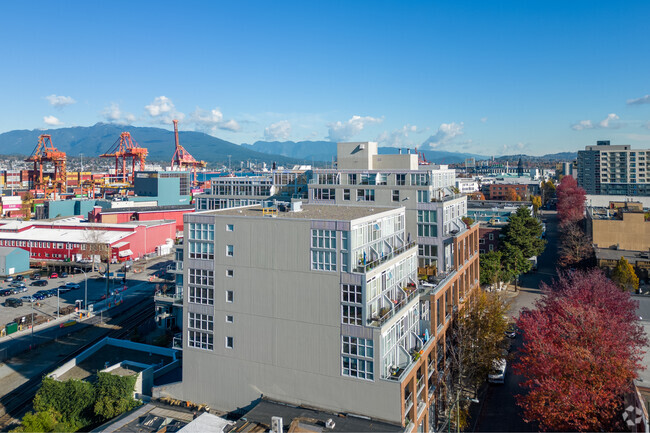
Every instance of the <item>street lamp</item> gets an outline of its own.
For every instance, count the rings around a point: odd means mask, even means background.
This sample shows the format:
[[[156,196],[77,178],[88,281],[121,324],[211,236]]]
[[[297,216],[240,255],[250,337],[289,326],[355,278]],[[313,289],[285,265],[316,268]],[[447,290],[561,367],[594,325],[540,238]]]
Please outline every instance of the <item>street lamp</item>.
[[[83,272],[85,279],[85,293],[84,304],[84,308],[88,313],[87,300],[87,277],[86,273],[83,269],[79,268],[75,268],[75,271],[79,271]]]
[[[452,405],[450,406],[448,422],[448,432],[451,433],[451,418],[454,407],[456,407],[456,416],[457,414],[456,422],[457,432],[460,433],[460,401],[469,401],[474,403],[478,403],[479,399],[466,397],[460,398],[460,392],[461,391],[457,390],[456,395],[456,399]]]
[[[57,287],[57,320],[60,319],[60,287]]]

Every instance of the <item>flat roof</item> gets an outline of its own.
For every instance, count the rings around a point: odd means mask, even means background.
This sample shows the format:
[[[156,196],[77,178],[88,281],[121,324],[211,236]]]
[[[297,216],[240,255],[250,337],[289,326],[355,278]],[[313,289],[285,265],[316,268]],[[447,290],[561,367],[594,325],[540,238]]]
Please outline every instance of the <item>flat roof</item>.
[[[345,221],[349,221],[374,215],[399,208],[399,206],[393,207],[367,206],[324,205],[318,204],[302,204],[302,211],[294,212],[287,212],[277,211],[277,218],[282,219],[334,220]],[[209,214],[223,216],[254,217],[263,218],[262,206],[258,204],[250,206],[207,211],[195,213],[195,215],[202,215]]]

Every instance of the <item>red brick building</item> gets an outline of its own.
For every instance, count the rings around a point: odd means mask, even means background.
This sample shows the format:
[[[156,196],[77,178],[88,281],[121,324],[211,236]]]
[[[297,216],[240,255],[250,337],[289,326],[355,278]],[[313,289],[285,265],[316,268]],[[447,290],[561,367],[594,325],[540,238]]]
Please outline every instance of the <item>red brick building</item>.
[[[528,190],[528,186],[524,184],[489,184],[484,192],[487,200],[511,200],[515,197],[514,193],[523,200],[527,200],[529,196]]]
[[[504,224],[497,224],[481,223],[479,227],[479,253],[482,254],[492,251],[497,251],[499,247],[499,239],[501,232],[501,230],[504,226]]]
[[[117,208],[106,208],[96,207],[89,213],[88,217],[89,221],[94,222],[115,224],[136,221],[173,220],[176,222],[176,231],[182,233],[183,229],[183,215],[187,213],[191,213],[195,211],[194,205],[171,205],[169,206],[139,207]]]

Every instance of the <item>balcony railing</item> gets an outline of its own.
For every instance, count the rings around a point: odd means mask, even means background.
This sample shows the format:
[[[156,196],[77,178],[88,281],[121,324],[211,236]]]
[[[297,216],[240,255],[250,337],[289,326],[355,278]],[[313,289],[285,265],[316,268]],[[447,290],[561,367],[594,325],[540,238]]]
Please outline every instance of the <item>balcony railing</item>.
[[[154,300],[169,301],[176,303],[182,303],[183,301],[183,293],[167,293],[159,292],[154,294]]]
[[[407,287],[405,291],[407,295],[401,297],[396,300],[393,300],[393,308],[386,307],[382,307],[389,309],[381,316],[374,316],[369,318],[368,321],[369,326],[378,327],[382,325],[392,317],[397,314],[400,310],[408,304],[415,298],[419,295],[420,291],[415,287]]]
[[[408,413],[411,408],[412,408],[413,404],[413,396],[414,395],[410,394],[406,397],[405,402],[405,413]]]
[[[354,272],[359,273],[365,273],[374,268],[378,266],[382,263],[387,261],[403,253],[408,250],[416,247],[416,242],[411,242],[401,247],[396,248],[392,251],[371,262],[365,263],[357,263],[357,265],[354,269]]]

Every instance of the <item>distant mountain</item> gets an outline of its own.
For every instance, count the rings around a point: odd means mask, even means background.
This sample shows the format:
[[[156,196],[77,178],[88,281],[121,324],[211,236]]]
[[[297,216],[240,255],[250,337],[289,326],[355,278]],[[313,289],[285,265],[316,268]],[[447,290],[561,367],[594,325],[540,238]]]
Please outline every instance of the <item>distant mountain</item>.
[[[577,152],[560,152],[562,153],[548,154],[541,156],[533,156],[522,154],[512,155],[508,155],[502,156],[495,158],[495,160],[502,161],[517,162],[521,158],[523,162],[545,161],[548,162],[557,162],[564,161],[569,162],[575,160],[577,157]]]
[[[336,157],[337,143],[326,141],[307,141],[295,142],[291,141],[279,142],[258,141],[252,144],[242,144],[242,146],[260,152],[282,155],[301,159],[309,161],[320,161],[327,162]],[[485,159],[489,159],[486,156],[473,154],[431,150],[426,150],[424,153],[427,160],[436,164],[448,164],[464,162],[466,158]],[[379,154],[397,154],[400,149],[392,147],[378,147]]]
[[[119,138],[121,132],[130,132],[133,138],[140,146],[149,149],[148,160],[157,161],[171,161],[175,147],[173,131],[160,128],[126,126],[103,123],[98,123],[90,127],[74,127],[44,130],[15,130],[0,134],[0,154],[31,154],[37,144],[39,134],[50,134],[55,147],[71,156],[78,156],[81,152],[85,157],[97,156],[109,150]],[[259,152],[200,132],[188,131],[179,131],[179,143],[198,160],[210,162],[228,162],[230,156],[232,163],[249,160],[254,161],[289,165],[305,163],[305,159],[298,159],[291,157]]]

